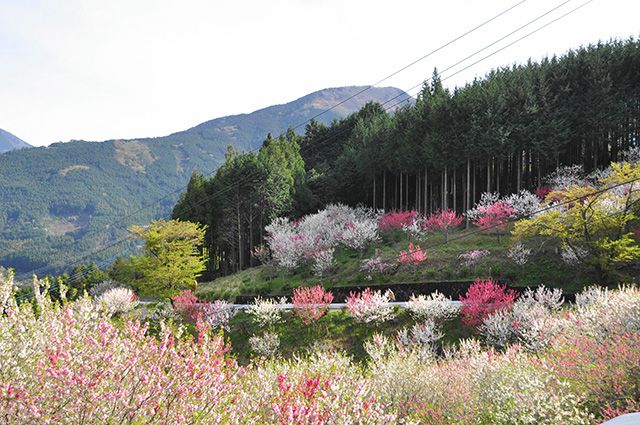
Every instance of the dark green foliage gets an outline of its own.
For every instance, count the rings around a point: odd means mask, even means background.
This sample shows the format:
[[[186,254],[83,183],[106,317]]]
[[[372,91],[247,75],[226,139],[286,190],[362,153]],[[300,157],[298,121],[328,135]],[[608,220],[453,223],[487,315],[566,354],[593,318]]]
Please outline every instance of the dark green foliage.
[[[275,218],[292,211],[296,194],[305,186],[304,175],[304,164],[299,152],[298,136],[291,130],[274,140],[269,134],[258,153],[237,154],[230,146],[227,152],[225,163],[217,170],[215,176],[208,178],[195,174],[189,184],[189,190],[184,193],[174,209],[173,217],[205,223],[208,228],[205,243],[210,255],[208,267],[210,276],[238,271],[255,264],[252,253],[255,247],[263,240],[263,227]]]
[[[40,275],[67,271],[75,265],[94,260],[104,266],[118,256],[136,252],[135,242],[127,238],[127,229],[130,225],[141,224],[169,215],[179,196],[179,189],[185,185],[194,171],[206,175],[216,170],[223,162],[229,143],[238,152],[258,148],[266,133],[278,134],[320,112],[335,99],[347,97],[362,89],[356,86],[318,91],[285,105],[272,106],[252,113],[226,117],[209,121],[188,130],[162,137],[132,141],[109,141],[98,143],[75,141],[0,154],[0,265],[14,268],[18,278],[29,279],[32,269]],[[326,122],[358,110],[369,99],[384,101],[402,92],[392,88],[376,88],[343,105],[341,109],[322,115],[319,120]],[[122,241],[113,247],[94,254],[99,249],[117,241]],[[194,181],[188,191],[196,190],[198,182]]]
[[[587,173],[620,159],[620,152],[638,145],[640,114],[640,43],[634,39],[590,46],[569,52],[564,56],[491,71],[486,76],[452,92],[444,88],[436,70],[429,84],[425,84],[414,105],[400,107],[391,116],[380,104],[368,103],[359,111],[328,126],[312,121],[307,125],[303,137],[281,136],[291,144],[293,152],[298,144],[301,160],[296,159],[296,178],[291,179],[291,165],[286,161],[257,159],[266,166],[258,180],[235,180],[250,172],[249,159],[228,158],[225,172],[210,181],[199,183],[199,176],[173,212],[176,217],[199,220],[210,225],[210,241],[219,240],[232,228],[256,229],[243,239],[222,249],[218,242],[209,242],[211,247],[220,250],[219,258],[232,259],[233,267],[216,264],[210,270],[217,274],[227,274],[252,264],[247,254],[249,249],[263,240],[261,231],[272,217],[283,214],[296,218],[323,208],[326,204],[340,202],[353,206],[364,205],[378,209],[416,210],[425,214],[441,209],[452,209],[459,213],[469,210],[484,192],[514,193],[524,189],[532,190],[544,184],[543,177],[562,165],[581,165]],[[235,204],[229,200],[219,200],[202,210],[188,205],[208,194],[207,190],[195,186],[214,187],[218,189],[235,187],[235,196],[242,192],[243,204],[236,198],[235,211],[249,208],[272,191],[280,194],[260,216],[260,225],[245,217],[244,227],[228,222]],[[259,157],[275,155],[267,152],[273,139],[269,136]],[[234,177],[224,184],[220,183],[227,174]],[[223,226],[210,223],[227,220]],[[271,173],[279,179],[266,178]]]

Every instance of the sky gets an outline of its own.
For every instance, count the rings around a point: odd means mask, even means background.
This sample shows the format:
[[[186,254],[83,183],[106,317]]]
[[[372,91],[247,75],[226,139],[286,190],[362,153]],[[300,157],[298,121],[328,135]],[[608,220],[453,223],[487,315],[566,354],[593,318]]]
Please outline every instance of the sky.
[[[160,136],[183,130],[213,118],[252,111],[275,104],[285,103],[326,87],[373,84],[522,0],[448,0],[444,1],[406,0],[272,0],[268,1],[222,0],[0,0],[0,127],[36,146],[71,140],[100,140]],[[478,30],[379,84],[408,90],[430,77],[435,66],[442,71],[555,7],[562,6],[522,30],[441,75],[450,89],[485,75],[490,69],[538,59],[602,40],[640,36],[640,0],[594,0],[573,13],[462,72],[452,74],[577,7],[588,0],[526,0],[520,5]]]

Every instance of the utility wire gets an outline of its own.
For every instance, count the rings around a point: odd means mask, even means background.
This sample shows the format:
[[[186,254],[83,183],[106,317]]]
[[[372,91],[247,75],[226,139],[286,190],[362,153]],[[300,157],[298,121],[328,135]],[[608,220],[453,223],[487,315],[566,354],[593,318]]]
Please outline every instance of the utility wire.
[[[536,29],[469,65],[459,70],[454,73],[441,78],[441,82],[460,73],[536,33],[556,22],[575,12],[594,0],[589,0],[555,19]],[[449,70],[487,49],[546,16],[573,0],[567,0],[562,3],[549,10],[514,30],[445,69],[443,73]],[[491,19],[460,36],[442,47],[415,61],[385,78],[390,78],[394,75],[417,63],[445,46],[450,44],[469,34],[487,23],[526,1],[525,0],[508,9]],[[86,254],[75,261],[67,265],[69,267],[77,264],[90,257],[131,239],[127,237],[116,241],[92,253]],[[234,189],[238,185],[232,185],[219,191],[200,199],[195,205],[191,205],[191,209],[197,207],[222,194]],[[384,109],[387,111],[408,100],[410,96]],[[133,212],[124,218],[127,218],[151,206],[152,203]],[[162,200],[185,188],[181,188],[159,199]],[[382,106],[402,95],[402,93],[384,102]],[[428,79],[408,90],[412,90],[425,84]],[[42,267],[39,271],[50,269],[58,264],[55,265]],[[311,149],[318,149],[319,143],[310,146]],[[298,125],[296,128],[311,121],[314,116],[303,123]],[[326,112],[341,104],[339,103],[324,111]],[[247,152],[244,154],[255,152],[260,148]],[[39,270],[34,270],[28,274],[35,274]],[[329,139],[336,138],[335,134],[328,138]],[[213,174],[217,170],[213,170],[209,175]],[[256,175],[250,178],[258,177],[259,171]],[[26,276],[26,273],[21,276]]]
[[[599,189],[593,191],[589,193],[568,199],[558,203],[550,204],[527,214],[523,214],[510,218],[504,222],[495,224],[491,226],[481,229],[479,228],[469,232],[464,233],[457,237],[451,238],[438,244],[431,245],[428,249],[431,249],[446,245],[451,242],[461,240],[487,231],[523,220],[545,212],[578,202],[590,197],[604,193],[622,186],[628,185],[640,181],[640,177],[632,179]],[[22,296],[16,296],[16,300],[22,301],[30,296],[27,294],[22,294]],[[54,282],[49,286],[49,291],[58,287],[58,282]],[[66,282],[70,284],[77,282],[72,279]],[[619,214],[624,213],[624,210],[614,213]]]
[[[567,12],[551,21],[532,31],[482,58],[446,77],[441,79],[442,82],[466,70],[487,59],[504,50],[525,39],[547,27],[577,11],[593,1],[594,0],[588,0],[577,7]],[[550,12],[547,12],[514,32],[514,33],[543,17],[547,15]],[[419,84],[404,91],[408,92],[422,86]],[[404,102],[409,99],[407,97],[398,103],[392,105],[392,107]],[[465,60],[486,49],[484,48],[469,56]],[[572,0],[569,0],[557,7],[559,7],[567,3]],[[454,66],[458,65],[460,62],[454,65]],[[496,44],[494,42],[490,45]],[[452,68],[450,67],[446,69]]]
[[[304,122],[293,127],[294,130],[304,125],[314,119],[319,117],[341,105],[389,79],[440,51],[488,24],[526,2],[528,0],[522,0],[489,19],[449,41],[410,63],[372,84],[367,86],[361,90],[327,109],[315,115]],[[568,0],[559,6],[559,7],[565,4],[572,0]]]
[[[528,0],[521,0],[487,20],[479,24],[421,57],[406,65],[374,83],[367,86],[355,94],[354,94],[297,125],[292,129],[296,129],[310,122],[316,118],[330,111],[379,84],[389,79],[458,41],[490,23],[526,2]],[[179,187],[175,190],[164,195],[160,198],[131,212],[115,221],[102,226],[105,228],[120,224],[128,219],[166,199],[174,197],[177,194],[184,191],[189,185]],[[30,275],[37,274],[44,271],[55,269],[65,263],[56,262],[55,264],[44,266],[21,275]],[[79,239],[72,243],[66,246],[67,249],[83,241],[88,237],[104,232],[104,229],[98,229],[83,235],[83,239]],[[205,174],[204,177],[212,176],[218,169],[214,169],[209,173]],[[256,153],[261,148],[256,148],[245,153]],[[117,242],[119,244],[127,239],[124,239]]]

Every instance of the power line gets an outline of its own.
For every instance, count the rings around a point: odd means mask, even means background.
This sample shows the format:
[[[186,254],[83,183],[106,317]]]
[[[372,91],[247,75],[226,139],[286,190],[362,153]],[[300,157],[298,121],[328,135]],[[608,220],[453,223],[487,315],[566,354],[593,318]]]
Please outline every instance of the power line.
[[[525,35],[467,66],[441,79],[443,81],[460,73],[515,44],[525,39],[582,8],[594,0],[589,0],[584,3]],[[446,68],[443,72],[451,69],[462,63],[481,52],[505,39],[546,16],[573,0],[567,0],[562,3],[545,12],[521,26],[480,49],[465,58]],[[69,265],[73,266],[94,255],[116,246],[130,238],[123,238],[96,251],[85,255]],[[212,199],[233,189],[234,185],[228,187],[201,198],[195,205],[191,205],[192,208],[202,205]],[[445,45],[448,45],[479,28],[494,19],[526,1],[525,0],[498,14],[490,20],[476,27]],[[388,78],[409,67],[435,52],[435,50],[424,57],[411,63],[395,73],[387,77]],[[405,99],[392,105],[384,110],[387,111],[407,100],[408,98]],[[401,95],[398,95],[384,102],[383,106]],[[317,143],[309,147],[312,149],[317,149],[319,144]],[[331,137],[327,137],[324,141],[337,137],[334,133]],[[129,215],[129,216],[149,207],[146,206]],[[409,91],[424,84],[424,82],[409,89]],[[244,154],[253,153],[260,148],[247,152]],[[46,270],[56,265],[40,268]],[[297,127],[311,121],[312,117],[304,123],[297,126]],[[327,112],[340,104],[340,103],[328,109]],[[259,171],[256,175],[249,178],[254,178],[258,176]],[[166,198],[169,195],[165,195],[161,200]]]
[[[292,128],[296,129],[310,122],[316,118],[330,111],[379,84],[387,80],[458,41],[490,23],[526,2],[528,0],[522,0],[479,24],[410,63],[372,84],[367,86],[361,90],[318,114],[317,114]],[[123,223],[126,220],[166,199],[167,199],[187,189],[188,184],[164,195],[160,198],[146,205],[139,208],[119,219],[104,226],[104,228]],[[47,270],[54,269],[64,264],[57,263],[32,270],[29,274],[35,274]],[[79,239],[66,247],[66,249],[81,242],[86,238],[103,232],[103,229],[93,231],[83,235],[83,239]],[[256,148],[245,153],[254,153],[261,148]],[[207,176],[213,175],[218,170],[212,170]]]
[[[294,130],[304,125],[314,119],[319,117],[341,105],[363,93],[369,90],[373,87],[384,82],[405,70],[413,66],[436,53],[442,50],[452,44],[469,35],[512,10],[526,2],[528,0],[522,0],[489,19],[449,41],[410,63],[372,84],[367,86],[361,90],[327,109],[315,115],[304,122],[293,127]],[[566,3],[572,0],[567,0]]]
[[[536,29],[519,38],[495,51],[470,64],[450,75],[440,80],[443,81],[456,75],[466,70],[487,59],[536,33],[556,22],[579,10],[580,9],[593,1],[594,0],[589,0],[584,3]],[[547,15],[549,11],[515,31],[510,34],[512,34],[516,32],[541,18]],[[413,90],[421,86],[421,84],[414,86],[404,91],[407,92]],[[469,56],[465,60],[486,49],[484,48]],[[406,98],[398,103],[392,105],[392,107],[396,106],[405,101],[409,98]],[[572,0],[569,0],[557,7],[559,7],[567,3]],[[455,66],[462,62],[462,61],[454,65]],[[556,7],[552,10],[558,9]],[[490,45],[496,44],[495,42]],[[447,68],[449,69],[454,66]]]
[[[523,220],[545,212],[563,207],[596,195],[598,195],[620,187],[640,181],[640,176],[626,181],[614,184],[610,186],[595,190],[589,193],[574,197],[564,201],[546,206],[529,213],[523,214],[510,218],[504,222],[495,224],[485,228],[479,228],[469,232],[464,233],[457,237],[451,238],[438,244],[431,245],[430,249],[436,248],[440,246],[446,245],[451,242],[467,238],[487,231]],[[77,282],[82,276],[75,278],[72,276],[67,283],[71,284]],[[58,282],[53,282],[49,288],[49,292],[53,289],[57,289],[59,285]],[[21,301],[29,297],[28,293],[21,296],[16,296],[16,300]],[[620,214],[626,211],[622,210],[614,214]]]

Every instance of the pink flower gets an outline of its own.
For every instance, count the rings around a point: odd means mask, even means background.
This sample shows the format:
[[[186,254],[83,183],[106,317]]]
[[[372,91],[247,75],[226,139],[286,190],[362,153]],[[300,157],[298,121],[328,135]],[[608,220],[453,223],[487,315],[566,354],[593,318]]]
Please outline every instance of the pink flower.
[[[385,214],[378,219],[378,229],[381,230],[399,230],[403,229],[403,226],[408,226],[412,223],[414,218],[418,215],[417,211],[392,211]]]
[[[448,236],[450,231],[460,226],[463,220],[462,216],[458,215],[452,210],[443,210],[432,214],[424,221],[423,228],[428,231],[433,232],[438,231],[442,232],[445,237],[445,241],[448,241]]]
[[[417,265],[422,263],[426,261],[428,256],[426,251],[423,251],[419,245],[411,243],[410,242],[407,251],[401,251],[398,258],[398,262],[402,265]]]
[[[300,287],[293,290],[293,302],[296,314],[304,324],[308,325],[321,318],[328,311],[328,306],[333,300],[333,294],[329,291],[325,291],[319,284],[312,287]]]
[[[475,329],[481,324],[484,319],[497,310],[510,308],[516,298],[516,291],[507,289],[506,285],[501,285],[490,279],[483,280],[477,279],[470,287],[465,295],[460,297],[462,304],[461,311],[463,323],[468,326]]]

